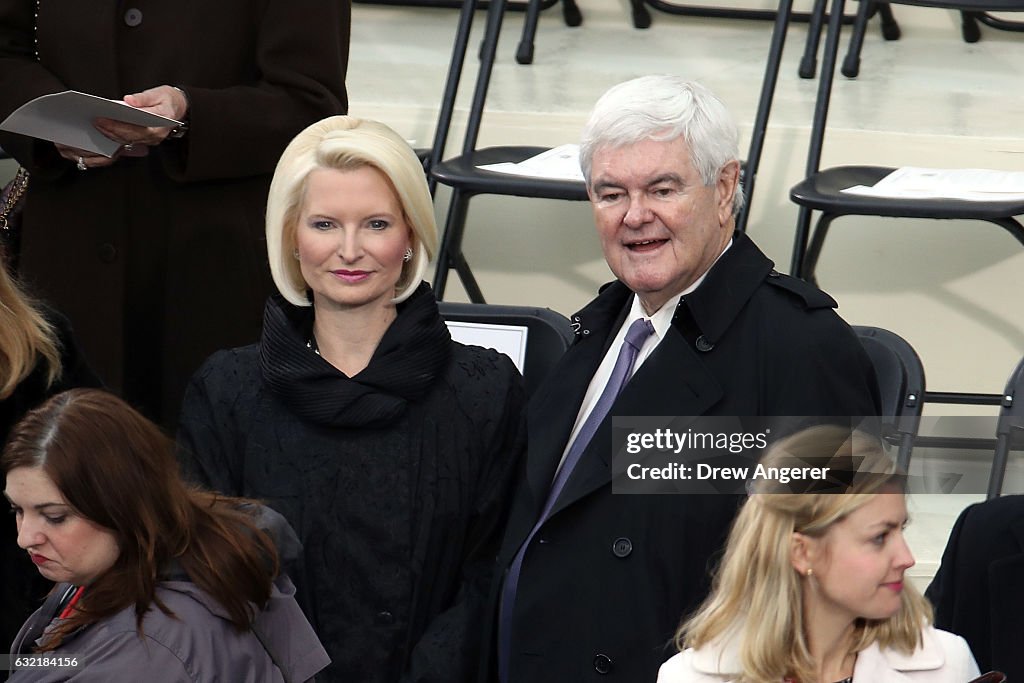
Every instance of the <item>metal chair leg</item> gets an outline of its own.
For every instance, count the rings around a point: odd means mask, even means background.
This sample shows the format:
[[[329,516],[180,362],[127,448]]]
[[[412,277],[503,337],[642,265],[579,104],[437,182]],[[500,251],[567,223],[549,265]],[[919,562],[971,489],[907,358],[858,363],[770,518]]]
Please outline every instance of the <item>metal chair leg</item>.
[[[651,15],[646,6],[645,0],[630,0],[632,17],[634,27],[640,29],[650,28],[652,21]]]
[[[470,197],[457,188],[453,188],[448,211],[443,237],[437,254],[435,274],[432,287],[437,300],[443,300],[450,268],[454,267],[455,260],[453,255],[461,253],[461,244]]]
[[[961,28],[964,41],[968,43],[975,43],[979,41],[981,36],[977,18],[979,13],[971,12],[961,12]]]
[[[830,225],[838,215],[823,213],[820,217],[813,231],[804,261],[803,271],[803,278],[809,282],[816,283],[816,278],[815,271]]]
[[[799,68],[798,73],[801,78],[808,79],[814,78],[817,65],[817,54],[820,41],[820,36],[826,9],[825,0],[815,0],[809,20],[808,33],[805,49]]]
[[[517,63],[525,65],[533,62],[535,36],[541,8],[542,0],[529,0],[526,12],[521,39],[517,49],[515,58]]]
[[[875,3],[869,0],[862,0],[858,8],[858,12],[849,44],[848,51],[841,68],[842,74],[849,78],[855,78],[859,75],[860,55],[868,20],[875,7]]]
[[[895,18],[891,5],[887,2],[880,2],[877,6],[880,19],[880,25],[883,38],[887,41],[893,41],[898,40],[901,36],[901,30],[898,23]]]
[[[566,25],[570,27],[577,27],[583,24],[583,16],[575,0],[563,0],[562,5],[563,18]]]

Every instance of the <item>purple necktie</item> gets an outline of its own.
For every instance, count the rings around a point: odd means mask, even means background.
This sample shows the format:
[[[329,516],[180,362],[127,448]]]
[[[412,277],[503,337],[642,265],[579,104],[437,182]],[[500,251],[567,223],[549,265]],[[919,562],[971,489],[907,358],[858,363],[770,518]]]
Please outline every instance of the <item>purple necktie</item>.
[[[511,621],[518,581],[525,553],[536,533],[547,519],[565,484],[593,436],[631,376],[639,350],[654,330],[651,320],[641,318],[633,322],[628,330],[605,388],[574,440],[553,482],[539,519],[519,549],[510,566],[502,588],[499,616],[498,649],[499,667],[499,680],[503,683],[508,681],[511,638]]]

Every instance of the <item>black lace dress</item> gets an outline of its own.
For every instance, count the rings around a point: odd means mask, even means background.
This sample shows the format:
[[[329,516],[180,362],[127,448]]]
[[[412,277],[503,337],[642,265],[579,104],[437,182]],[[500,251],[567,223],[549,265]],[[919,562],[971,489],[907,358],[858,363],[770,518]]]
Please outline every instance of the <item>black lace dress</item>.
[[[485,602],[516,465],[524,447],[523,409],[525,398],[521,377],[507,358],[495,352],[452,342],[426,284],[402,305],[366,369],[349,379],[306,346],[312,330],[312,309],[295,307],[276,296],[267,301],[261,344],[215,353],[193,378],[183,405],[179,438],[184,468],[192,477],[223,492],[262,499],[289,519],[304,545],[303,560],[291,570],[302,605],[333,661],[318,680],[389,682],[402,680],[461,681],[474,679]]]

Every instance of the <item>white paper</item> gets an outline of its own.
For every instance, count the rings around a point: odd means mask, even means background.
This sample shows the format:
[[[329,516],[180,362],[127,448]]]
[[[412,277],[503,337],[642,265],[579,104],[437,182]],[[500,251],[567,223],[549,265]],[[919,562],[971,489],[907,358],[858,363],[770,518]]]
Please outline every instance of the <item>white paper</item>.
[[[146,127],[177,127],[181,122],[133,107],[119,100],[113,100],[71,90],[63,92],[41,96],[26,103],[9,115],[0,125],[0,129],[70,146],[109,157],[116,153],[122,144],[108,138],[94,128],[93,121],[97,118],[106,118]]]
[[[508,356],[513,362],[522,375],[524,371],[528,330],[527,326],[511,325],[501,325],[455,321],[446,321],[453,340],[468,345],[474,345],[495,350]]]
[[[518,163],[504,163],[484,165],[479,165],[480,169],[513,175],[582,182],[584,178],[579,164],[579,146],[575,144],[566,144],[551,149]]]
[[[1024,172],[1001,171],[981,169],[941,169],[910,167],[903,167],[894,171],[879,181],[873,187],[855,186],[841,191],[856,195],[885,198],[938,198],[977,201],[1024,201]]]

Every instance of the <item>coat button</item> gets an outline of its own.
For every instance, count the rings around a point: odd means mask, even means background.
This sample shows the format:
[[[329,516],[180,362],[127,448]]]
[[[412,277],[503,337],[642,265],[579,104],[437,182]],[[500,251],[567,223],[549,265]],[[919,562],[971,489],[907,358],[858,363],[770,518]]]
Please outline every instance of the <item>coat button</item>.
[[[703,352],[707,352],[711,351],[715,346],[707,340],[704,335],[700,335],[697,339],[695,345],[697,350]]]
[[[610,673],[613,663],[610,657],[604,654],[599,654],[594,657],[593,663],[594,669],[597,673],[604,675]]]
[[[124,15],[124,21],[127,26],[132,27],[138,27],[142,22],[143,16],[141,10],[134,8],[129,8]]]
[[[621,537],[613,541],[612,551],[615,556],[619,558],[624,558],[630,555],[632,551],[632,544],[629,538]]]
[[[105,243],[98,246],[97,253],[100,261],[104,263],[113,263],[117,256],[117,249],[112,243]]]
[[[386,626],[391,625],[395,622],[394,615],[389,611],[385,610],[380,612],[375,616],[375,620],[378,625],[382,625]]]

